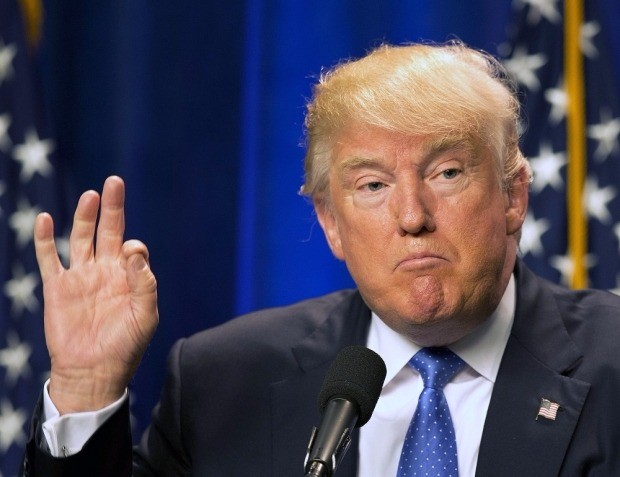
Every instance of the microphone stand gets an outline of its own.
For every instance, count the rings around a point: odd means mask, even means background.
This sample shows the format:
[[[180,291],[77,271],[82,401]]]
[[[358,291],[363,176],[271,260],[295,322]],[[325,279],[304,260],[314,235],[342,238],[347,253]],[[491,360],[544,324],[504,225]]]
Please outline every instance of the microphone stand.
[[[347,399],[335,398],[327,404],[321,425],[322,429],[314,428],[310,440],[304,468],[305,472],[304,477],[332,477],[338,465],[347,451],[351,443],[351,432],[358,420],[359,410],[356,405]]]
[[[325,464],[321,462],[314,461],[310,465],[308,471],[304,475],[304,477],[330,477],[333,475]]]

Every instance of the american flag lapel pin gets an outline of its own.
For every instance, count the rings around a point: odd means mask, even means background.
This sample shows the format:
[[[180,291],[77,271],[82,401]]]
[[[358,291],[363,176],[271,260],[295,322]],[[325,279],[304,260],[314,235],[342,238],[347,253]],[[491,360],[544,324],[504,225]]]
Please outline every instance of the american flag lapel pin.
[[[557,411],[561,408],[559,404],[549,400],[545,398],[542,398],[541,401],[537,416],[536,417],[536,421],[540,417],[551,420],[556,420]]]

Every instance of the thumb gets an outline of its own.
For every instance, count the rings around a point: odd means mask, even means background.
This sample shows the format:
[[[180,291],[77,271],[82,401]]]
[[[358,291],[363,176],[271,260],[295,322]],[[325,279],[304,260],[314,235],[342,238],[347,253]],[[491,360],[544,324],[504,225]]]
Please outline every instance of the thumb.
[[[138,346],[136,350],[140,354],[137,358],[136,365],[154,333],[159,321],[157,302],[157,283],[148,261],[148,250],[142,242],[134,240],[123,243],[123,253],[125,260],[126,279],[128,290],[128,296],[132,313],[132,325],[133,335]]]
[[[131,293],[136,296],[141,296],[155,293],[156,289],[156,281],[145,256],[143,253],[137,252],[138,253],[133,253],[128,257],[127,276],[127,282]]]
[[[158,319],[157,302],[157,283],[148,261],[148,250],[144,244],[135,240],[124,243],[123,251],[127,261],[126,269],[127,283],[131,297],[132,304],[132,308],[149,321]]]
[[[148,276],[150,269],[145,257],[140,253],[135,253],[130,255],[127,264],[128,264],[127,271],[127,281],[129,285],[129,289],[134,293],[140,293],[144,290],[145,286],[148,282]]]

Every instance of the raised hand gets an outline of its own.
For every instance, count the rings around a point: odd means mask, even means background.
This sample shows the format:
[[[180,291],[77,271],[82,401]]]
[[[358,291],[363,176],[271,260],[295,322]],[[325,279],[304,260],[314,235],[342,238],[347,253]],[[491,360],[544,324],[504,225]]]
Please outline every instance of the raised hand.
[[[45,213],[39,215],[35,223],[35,247],[43,283],[45,332],[47,345],[51,360],[50,396],[61,414],[99,409],[118,399],[122,394],[135,371],[157,325],[158,319],[156,281],[149,265],[147,247],[137,240],[123,242],[124,224],[124,182],[118,177],[109,177],[105,182],[101,198],[96,191],[85,192],[81,197],[76,208],[70,240],[70,267],[65,269],[59,259],[54,240],[52,217]],[[98,226],[97,219],[99,206],[101,210]]]

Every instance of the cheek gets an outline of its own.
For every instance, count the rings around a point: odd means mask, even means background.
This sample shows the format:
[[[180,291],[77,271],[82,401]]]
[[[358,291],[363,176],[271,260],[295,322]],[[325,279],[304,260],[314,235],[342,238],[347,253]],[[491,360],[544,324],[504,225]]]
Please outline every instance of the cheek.
[[[457,246],[462,259],[479,260],[483,257],[496,252],[503,253],[504,249],[502,245],[507,240],[506,229],[506,217],[502,201],[491,195],[477,201],[470,201],[462,200],[449,206],[450,213],[443,214],[444,219],[440,226],[452,239],[453,244]]]
[[[389,250],[389,244],[391,239],[390,226],[386,221],[371,217],[366,214],[360,214],[359,220],[351,221],[340,221],[339,228],[343,257],[353,278],[357,280],[363,280],[363,276],[380,273],[388,262],[386,255]]]
[[[497,273],[501,270],[506,259],[508,240],[506,233],[504,215],[497,213],[492,214],[483,214],[473,225],[467,238],[467,243],[463,244],[462,250],[466,254],[465,259],[471,274],[480,277],[480,279],[490,277],[495,278]]]

